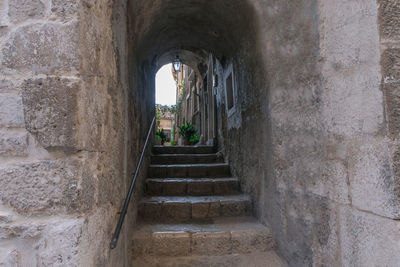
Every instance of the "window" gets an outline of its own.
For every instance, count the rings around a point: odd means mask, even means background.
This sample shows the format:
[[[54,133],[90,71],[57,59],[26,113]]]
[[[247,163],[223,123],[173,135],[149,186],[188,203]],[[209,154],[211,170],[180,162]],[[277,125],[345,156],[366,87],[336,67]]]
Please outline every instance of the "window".
[[[186,121],[191,121],[190,103],[190,94],[188,94],[186,100]]]
[[[225,87],[226,111],[227,109],[228,116],[231,116],[234,112],[235,114],[235,106],[236,92],[234,76],[232,64],[230,64],[224,74],[224,79],[223,79]]]
[[[233,90],[233,84],[232,77],[232,73],[230,73],[226,79],[226,90],[227,102],[228,110],[232,109],[234,105]]]

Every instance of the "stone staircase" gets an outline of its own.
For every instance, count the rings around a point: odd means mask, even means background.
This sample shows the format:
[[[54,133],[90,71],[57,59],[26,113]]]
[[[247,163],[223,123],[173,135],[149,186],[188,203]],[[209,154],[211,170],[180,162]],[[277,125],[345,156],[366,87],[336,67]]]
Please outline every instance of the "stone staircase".
[[[282,262],[273,250],[274,243],[269,229],[252,217],[252,204],[249,196],[240,192],[239,179],[231,177],[229,166],[219,154],[215,153],[214,148],[210,146],[194,146],[176,147],[154,146],[151,161],[145,186],[145,195],[140,202],[138,211],[139,215],[139,221],[133,236],[133,259],[132,266],[251,266],[269,267],[283,266]]]

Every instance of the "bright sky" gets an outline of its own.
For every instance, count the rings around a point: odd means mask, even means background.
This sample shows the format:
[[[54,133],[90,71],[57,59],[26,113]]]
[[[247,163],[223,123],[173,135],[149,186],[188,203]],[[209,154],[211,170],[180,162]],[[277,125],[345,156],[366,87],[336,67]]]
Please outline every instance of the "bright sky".
[[[157,72],[156,77],[156,104],[169,105],[175,105],[176,103],[176,84],[174,79],[173,78],[171,70],[172,67],[171,64],[166,64],[168,65],[165,65]]]

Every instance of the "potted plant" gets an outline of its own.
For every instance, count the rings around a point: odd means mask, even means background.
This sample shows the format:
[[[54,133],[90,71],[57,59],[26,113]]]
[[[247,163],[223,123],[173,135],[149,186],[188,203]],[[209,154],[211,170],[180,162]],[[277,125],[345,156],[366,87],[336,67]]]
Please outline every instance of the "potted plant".
[[[169,139],[166,133],[165,133],[163,128],[162,128],[156,131],[156,137],[159,141],[160,139],[161,145],[164,145],[164,143],[170,141],[167,139]]]
[[[196,128],[195,127],[192,123],[187,121],[186,124],[182,125],[183,126],[178,126],[180,135],[184,140],[184,145],[192,145],[196,144],[199,140],[199,139]]]

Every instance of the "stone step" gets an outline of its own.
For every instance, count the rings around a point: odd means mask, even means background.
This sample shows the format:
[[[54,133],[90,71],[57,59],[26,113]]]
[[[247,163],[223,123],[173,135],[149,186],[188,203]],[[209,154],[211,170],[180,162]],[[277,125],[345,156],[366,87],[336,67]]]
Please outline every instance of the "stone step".
[[[282,267],[289,266],[272,250],[262,252],[257,252],[246,254],[232,254],[216,256],[203,255],[201,256],[197,255],[172,257],[164,256],[151,256],[153,257],[144,256],[133,259],[131,266],[162,267],[203,267]]]
[[[214,153],[215,154],[164,154],[152,155],[151,158],[151,164],[185,164],[218,163],[223,163],[223,157],[219,155]]]
[[[148,174],[149,178],[156,178],[160,177],[171,178],[185,178],[183,177],[192,178],[196,178],[207,177],[211,178],[222,177],[230,177],[230,169],[228,164],[224,163],[216,163],[214,164],[182,164],[164,165],[160,165],[154,164],[150,165]]]
[[[177,196],[186,195],[214,195],[233,194],[239,192],[239,180],[236,178],[150,178],[146,179],[145,186],[145,193],[148,195]]]
[[[273,248],[274,244],[270,230],[266,227],[258,222],[252,217],[242,217],[240,218],[220,218],[212,220],[208,223],[160,224],[138,223],[133,234],[133,253],[134,257],[144,256],[147,255],[176,257],[177,256],[204,255],[226,255],[240,253],[245,254],[259,251],[267,251]]]
[[[212,146],[153,146],[152,149],[153,154],[211,154],[216,152],[214,147]]]
[[[222,217],[243,216],[251,215],[252,211],[251,199],[248,195],[242,194],[235,194],[237,195],[219,196],[157,196],[143,197],[139,204],[138,212],[140,217],[146,220],[167,221],[188,221],[192,219],[198,219]]]

